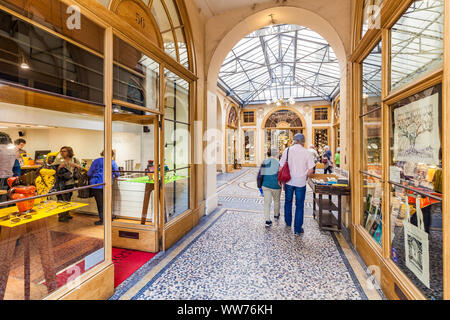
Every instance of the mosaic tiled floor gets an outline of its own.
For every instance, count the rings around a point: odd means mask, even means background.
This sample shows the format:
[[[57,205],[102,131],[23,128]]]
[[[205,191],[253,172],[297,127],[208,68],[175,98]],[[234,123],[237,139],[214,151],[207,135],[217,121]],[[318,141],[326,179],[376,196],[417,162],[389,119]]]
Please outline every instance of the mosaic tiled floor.
[[[305,219],[305,235],[296,236],[280,222],[268,229],[263,227],[263,214],[230,210],[225,210],[214,223],[136,294],[132,299],[158,300],[163,299],[260,299],[264,300],[333,299],[366,299],[364,292],[348,270],[345,261],[329,233],[320,232],[315,221],[309,218]]]
[[[308,191],[305,205],[304,234],[296,237],[291,230],[285,226],[283,216],[269,228],[264,227],[263,200],[256,188],[256,169],[248,169],[230,177],[218,190],[220,207],[213,213],[201,219],[199,224],[174,246],[167,251],[159,254],[118,287],[112,299],[148,300],[197,299],[237,300],[244,299],[276,300],[347,299],[354,300],[382,298],[376,290],[371,289],[367,284],[367,276],[359,259],[341,236],[319,230],[317,222],[312,218],[312,193]]]

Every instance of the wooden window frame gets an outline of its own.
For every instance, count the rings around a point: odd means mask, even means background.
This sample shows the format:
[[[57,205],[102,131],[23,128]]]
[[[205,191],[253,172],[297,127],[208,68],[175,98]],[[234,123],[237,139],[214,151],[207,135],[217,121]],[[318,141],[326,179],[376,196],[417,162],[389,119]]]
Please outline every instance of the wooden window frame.
[[[381,13],[381,24],[379,29],[370,29],[362,39],[358,38],[360,34],[362,21],[361,17],[362,1],[358,0],[355,4],[354,11],[352,52],[349,58],[350,75],[351,81],[350,86],[352,90],[349,103],[351,117],[349,125],[355,133],[352,138],[351,145],[351,163],[350,178],[353,182],[351,192],[352,212],[351,239],[364,261],[368,262],[381,269],[381,285],[384,292],[389,299],[397,299],[401,298],[425,300],[425,296],[397,266],[390,258],[391,241],[390,236],[390,197],[383,197],[382,201],[383,211],[383,245],[381,249],[370,236],[362,231],[359,221],[362,207],[362,189],[361,152],[362,146],[360,142],[361,128],[360,114],[361,106],[361,63],[381,39],[382,42],[382,92],[381,96],[382,126],[382,158],[383,168],[382,175],[383,191],[385,195],[389,194],[389,154],[390,106],[405,98],[442,82],[442,148],[447,151],[442,154],[443,170],[443,176],[450,176],[450,156],[448,152],[450,145],[450,139],[444,128],[450,128],[450,111],[446,107],[450,100],[450,1],[444,1],[444,63],[441,69],[420,77],[407,85],[390,92],[390,43],[391,29],[413,2],[412,0],[384,1]],[[444,274],[443,283],[444,299],[450,299],[450,246],[445,243],[450,235],[450,219],[443,219],[443,252]],[[450,212],[450,193],[445,190],[450,190],[450,179],[444,179],[443,184],[444,193],[443,195],[442,212]]]
[[[312,109],[312,123],[315,124],[327,123],[331,123],[330,115],[331,113],[331,106],[329,105],[323,105],[321,106],[313,106]],[[323,108],[327,108],[327,120],[316,120],[315,117],[315,113],[316,109],[325,109]]]
[[[242,109],[241,112],[241,125],[244,126],[256,126],[256,120],[257,122],[256,115],[257,109]],[[245,122],[244,119],[244,112],[253,112],[254,117],[254,121],[252,122]]]

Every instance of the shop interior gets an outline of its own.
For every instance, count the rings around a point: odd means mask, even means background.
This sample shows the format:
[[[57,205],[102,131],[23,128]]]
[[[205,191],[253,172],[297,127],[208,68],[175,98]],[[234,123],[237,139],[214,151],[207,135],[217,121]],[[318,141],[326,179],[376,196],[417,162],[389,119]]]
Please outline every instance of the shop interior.
[[[94,225],[99,219],[97,208],[94,198],[80,198],[77,190],[60,196],[50,196],[36,200],[29,216],[25,214],[20,219],[29,219],[30,223],[45,220],[50,231],[50,241],[52,248],[51,266],[43,260],[45,242],[34,232],[24,227],[20,222],[15,225],[8,225],[14,223],[14,218],[9,219],[17,209],[16,205],[0,208],[2,246],[9,229],[12,239],[16,239],[9,267],[9,277],[1,280],[1,286],[7,284],[3,299],[42,299],[54,290],[75,279],[104,260],[104,225]],[[104,146],[104,123],[101,111],[102,107],[98,107],[98,115],[82,115],[17,105],[0,103],[0,111],[8,121],[0,123],[0,131],[8,134],[13,141],[20,138],[26,141],[21,154],[22,160],[20,178],[17,187],[36,185],[38,195],[61,190],[56,185],[55,176],[58,165],[63,160],[60,151],[62,147],[72,147],[73,157],[80,164],[80,172],[87,172],[94,159],[99,158]],[[47,280],[47,273],[50,267],[56,271],[56,279]],[[38,176],[46,182],[44,189],[39,189],[37,181]],[[46,285],[47,281],[56,281],[55,284]],[[124,153],[119,145],[118,154]],[[54,178],[48,180],[47,173]],[[29,291],[23,289],[29,285]]]

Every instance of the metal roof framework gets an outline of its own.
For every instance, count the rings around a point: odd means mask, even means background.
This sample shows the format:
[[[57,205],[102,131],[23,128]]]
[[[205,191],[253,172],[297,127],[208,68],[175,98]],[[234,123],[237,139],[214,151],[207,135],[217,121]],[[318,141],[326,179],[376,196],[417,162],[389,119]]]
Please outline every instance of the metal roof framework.
[[[444,0],[429,0],[427,1],[418,1],[414,2],[392,28],[391,59],[391,86],[393,90],[398,88],[411,81],[429,70],[436,69],[443,64],[443,41],[444,23],[443,19],[444,9]],[[380,42],[366,58],[363,63],[363,93],[369,96],[374,96],[381,97],[381,68],[382,62],[381,47],[381,43]]]
[[[250,34],[237,43],[228,55],[222,65],[219,75],[219,85],[227,89],[228,94],[240,102],[243,106],[251,104],[260,104],[280,98],[286,100],[292,98],[297,101],[314,100],[324,100],[331,101],[339,90],[340,80],[340,68],[334,52],[330,45],[317,33],[307,28],[296,25],[279,24],[260,29]]]

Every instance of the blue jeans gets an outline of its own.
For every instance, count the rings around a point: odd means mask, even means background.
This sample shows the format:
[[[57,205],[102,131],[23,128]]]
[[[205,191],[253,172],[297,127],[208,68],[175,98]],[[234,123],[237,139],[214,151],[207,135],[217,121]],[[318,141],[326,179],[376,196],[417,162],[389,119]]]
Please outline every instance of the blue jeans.
[[[302,229],[304,213],[304,206],[306,191],[306,187],[296,187],[288,185],[285,185],[285,206],[284,204],[285,221],[287,226],[291,226],[292,220],[292,205],[294,193],[296,199],[295,204],[296,208],[295,213],[294,228],[294,232],[298,233]]]

